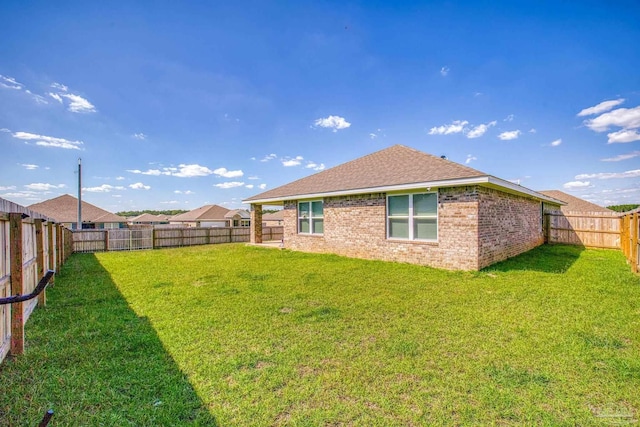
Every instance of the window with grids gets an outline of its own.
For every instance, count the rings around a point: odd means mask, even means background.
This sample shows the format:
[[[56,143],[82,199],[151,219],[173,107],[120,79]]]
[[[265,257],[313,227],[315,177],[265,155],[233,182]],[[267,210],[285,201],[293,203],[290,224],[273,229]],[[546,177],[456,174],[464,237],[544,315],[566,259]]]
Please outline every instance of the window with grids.
[[[388,238],[396,239],[437,241],[438,217],[438,206],[437,193],[432,192],[428,193],[422,193],[398,195],[390,195],[387,199],[387,220]]]
[[[323,225],[323,203],[322,199],[317,201],[307,201],[298,203],[298,232],[302,234],[323,234],[324,230]]]

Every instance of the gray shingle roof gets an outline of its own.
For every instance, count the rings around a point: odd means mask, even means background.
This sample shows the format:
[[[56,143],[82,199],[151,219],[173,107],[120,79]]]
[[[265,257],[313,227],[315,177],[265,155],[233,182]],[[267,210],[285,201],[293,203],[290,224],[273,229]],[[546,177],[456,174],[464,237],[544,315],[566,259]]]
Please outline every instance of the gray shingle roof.
[[[558,190],[546,190],[537,192],[553,198],[557,199],[566,203],[561,209],[562,212],[592,212],[617,214],[616,212],[606,208],[577,197],[568,194]]]
[[[472,168],[401,145],[393,146],[287,184],[250,197],[246,201],[284,198],[293,196],[362,189],[407,184],[478,177],[488,175]]]
[[[61,196],[31,205],[27,208],[52,218],[61,223],[73,223],[77,222],[77,217],[78,199],[70,195],[66,194]],[[115,223],[126,222],[126,218],[114,214],[82,200],[82,218],[83,222],[105,223]]]
[[[226,215],[230,210],[217,205],[206,205],[182,214],[176,215],[169,220],[172,222],[179,222],[202,221],[223,221]]]

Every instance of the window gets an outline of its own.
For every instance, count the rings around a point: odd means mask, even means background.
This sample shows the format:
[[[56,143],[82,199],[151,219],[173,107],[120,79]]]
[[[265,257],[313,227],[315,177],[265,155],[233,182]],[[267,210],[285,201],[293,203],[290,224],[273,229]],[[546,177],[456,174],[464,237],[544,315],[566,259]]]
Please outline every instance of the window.
[[[298,207],[298,232],[304,234],[323,234],[323,201],[313,201],[299,202]]]
[[[437,240],[437,193],[428,193],[397,195],[388,196],[388,237],[395,239],[420,240],[434,241]]]

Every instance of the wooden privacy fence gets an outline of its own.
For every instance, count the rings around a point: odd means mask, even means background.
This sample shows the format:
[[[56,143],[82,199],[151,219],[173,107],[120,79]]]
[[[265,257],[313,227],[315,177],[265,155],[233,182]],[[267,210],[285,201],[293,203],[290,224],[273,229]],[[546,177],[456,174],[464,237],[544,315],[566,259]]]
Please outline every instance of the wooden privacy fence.
[[[250,242],[250,229],[246,227],[181,227],[179,228],[145,228],[102,230],[81,230],[73,231],[73,252],[91,252],[148,249],[240,242]],[[273,227],[263,227],[263,240],[283,240],[283,227],[278,225]]]
[[[4,298],[31,293],[47,270],[57,270],[71,253],[71,245],[70,232],[60,225],[47,218],[24,207],[0,198],[0,298]],[[14,355],[22,354],[24,350],[24,325],[37,304],[46,304],[46,295],[44,291],[37,297],[39,298],[17,303],[0,305],[0,362],[10,353]]]
[[[546,243],[558,243],[576,245],[599,248],[612,248],[617,249],[621,248],[621,220],[618,213],[606,214],[608,213],[569,212],[565,213],[558,211],[545,212],[544,220],[545,238]]]
[[[631,265],[633,271],[637,273],[640,271],[640,213],[635,212],[624,215],[621,220],[622,225],[621,240],[621,248],[625,256]]]

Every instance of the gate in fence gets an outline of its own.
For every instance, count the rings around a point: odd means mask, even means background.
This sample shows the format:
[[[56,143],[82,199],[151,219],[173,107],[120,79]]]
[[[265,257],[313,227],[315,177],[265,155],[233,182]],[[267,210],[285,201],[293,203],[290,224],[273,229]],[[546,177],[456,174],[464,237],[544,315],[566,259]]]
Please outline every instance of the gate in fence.
[[[153,248],[153,229],[149,228],[145,228],[143,229],[119,229],[107,230],[108,251],[130,250],[149,249]]]
[[[90,252],[131,250],[149,249],[153,248],[153,229],[149,228],[141,229],[113,229],[73,231],[74,252]]]

